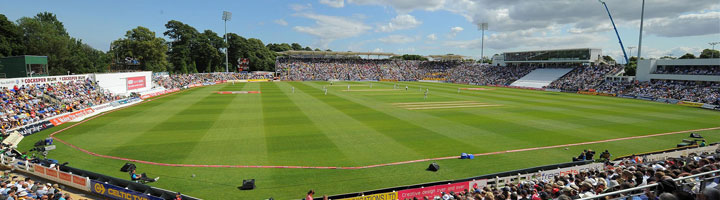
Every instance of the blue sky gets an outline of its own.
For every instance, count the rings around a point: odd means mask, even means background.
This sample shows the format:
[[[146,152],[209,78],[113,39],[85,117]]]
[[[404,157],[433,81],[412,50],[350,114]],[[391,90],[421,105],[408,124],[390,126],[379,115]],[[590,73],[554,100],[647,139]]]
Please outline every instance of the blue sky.
[[[174,19],[191,25],[200,30],[209,29],[221,34],[223,30],[222,10],[233,12],[233,18],[228,23],[228,31],[247,37],[259,38],[266,43],[287,43],[298,42],[304,46],[339,51],[374,51],[428,55],[453,53],[478,58],[480,54],[480,34],[475,24],[486,22],[490,24],[485,39],[485,56],[507,51],[591,47],[598,48],[617,59],[621,56],[621,51],[604,8],[595,0],[546,0],[530,1],[508,0],[503,1],[481,0],[309,0],[287,1],[274,0],[256,1],[122,1],[20,1],[0,0],[0,13],[5,14],[11,21],[45,11],[55,13],[72,36],[80,39],[98,49],[106,51],[112,41],[123,36],[126,31],[138,26],[148,27],[161,37],[166,22]],[[720,0],[679,1],[673,0],[654,0],[647,4],[643,48],[643,57],[678,56],[687,52],[696,53],[710,47],[707,42],[720,41]],[[606,0],[626,46],[638,46],[640,0]]]

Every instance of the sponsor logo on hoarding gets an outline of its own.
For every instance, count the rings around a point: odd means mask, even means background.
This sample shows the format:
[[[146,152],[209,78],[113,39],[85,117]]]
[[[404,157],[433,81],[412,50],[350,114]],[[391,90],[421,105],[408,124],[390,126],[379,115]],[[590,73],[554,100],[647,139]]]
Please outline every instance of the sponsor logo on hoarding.
[[[221,94],[257,94],[262,92],[259,91],[217,91],[214,93]]]
[[[680,101],[678,104],[680,105],[692,107],[702,107],[704,103],[693,102],[689,101]]]
[[[411,199],[415,197],[421,199],[426,196],[431,198],[435,196],[440,196],[442,192],[448,193],[452,191],[457,193],[468,189],[469,183],[467,182],[463,182],[459,183],[447,184],[412,189],[402,190],[398,192],[398,199]]]
[[[581,172],[583,172],[595,169],[596,170],[602,170],[605,166],[601,163],[591,163],[593,164],[589,164],[571,167],[563,168],[552,170],[537,172],[536,175],[540,180],[551,180],[556,176],[572,175],[576,175],[580,173]]]
[[[91,108],[87,108],[85,109],[68,114],[52,119],[49,121],[55,126],[57,126],[66,122],[71,121],[77,118],[82,117],[89,114],[93,113],[95,111]]]
[[[44,130],[54,127],[54,125],[49,121],[42,121],[42,122],[29,125],[16,129],[16,131],[17,131],[24,136],[27,136],[41,131]]]
[[[486,179],[480,179],[482,180],[469,181],[468,184],[468,188],[473,189],[481,189],[488,185],[487,184],[488,180]]]
[[[145,99],[150,98],[152,97],[161,95],[174,92],[179,91],[179,89],[173,89],[169,90],[165,90],[157,92],[149,93],[150,94],[141,95],[140,99]]]
[[[141,193],[141,192],[134,191],[120,187],[108,184],[103,183],[98,181],[92,180],[92,192],[106,197],[118,200],[163,200],[163,198],[156,197]]]
[[[145,78],[144,76],[140,76],[138,77],[128,77],[126,80],[127,86],[127,90],[131,90],[135,89],[144,88],[146,85]]]
[[[397,192],[391,192],[387,193],[384,193],[369,195],[358,197],[354,197],[350,198],[338,199],[341,200],[396,200],[398,199],[398,195]]]

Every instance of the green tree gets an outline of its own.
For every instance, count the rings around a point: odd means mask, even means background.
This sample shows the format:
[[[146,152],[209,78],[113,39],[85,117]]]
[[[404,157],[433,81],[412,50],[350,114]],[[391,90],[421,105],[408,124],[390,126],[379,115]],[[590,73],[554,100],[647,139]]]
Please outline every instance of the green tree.
[[[38,14],[32,18],[24,17],[18,20],[18,25],[22,31],[25,50],[24,54],[48,56],[48,66],[50,75],[57,75],[66,74],[68,70],[72,73],[87,73],[100,71],[104,70],[108,62],[106,55],[102,52],[83,44],[81,40],[70,37],[63,25],[54,14],[45,12]]]
[[[0,13],[0,57],[12,56],[16,55],[20,55],[24,54],[23,37],[22,31],[19,26],[12,22],[8,20],[6,16]]]
[[[278,52],[282,52],[286,51],[293,50],[291,46],[289,44],[285,43],[278,44],[270,43],[266,45],[271,51]]]
[[[696,58],[694,54],[690,53],[686,53],[686,54],[680,57],[679,59],[694,59]]]
[[[677,58],[667,55],[665,56],[663,56],[658,59],[677,59]]]
[[[175,20],[170,20],[165,26],[167,30],[163,34],[169,38],[170,38],[168,53],[168,59],[172,67],[171,71],[182,73],[187,73],[197,71],[192,56],[192,46],[199,34],[195,28],[191,26]]]
[[[611,62],[615,61],[615,59],[608,55],[604,55],[606,56],[602,56],[602,59],[607,62]]]
[[[204,32],[199,34],[195,41],[193,41],[193,45],[191,50],[192,54],[192,58],[196,65],[196,71],[201,72],[206,72],[225,71],[224,66],[224,58],[225,56],[221,49],[226,47],[222,37],[218,36],[215,32],[209,30],[205,30]]]
[[[237,60],[240,59],[245,58],[249,60],[249,67],[251,71],[255,71],[259,70],[266,71],[274,71],[274,65],[275,57],[277,56],[275,52],[270,50],[267,46],[265,46],[261,40],[253,38],[247,39],[234,33],[230,33],[228,37],[228,56],[231,61],[234,67],[237,67]]]
[[[292,50],[297,50],[295,51],[299,50],[303,50],[302,46],[300,44],[296,43],[292,43],[291,46]]]
[[[492,64],[492,59],[491,59],[486,56],[484,57],[480,60],[482,63]]]
[[[704,49],[699,57],[700,58],[720,58],[720,51],[716,50],[708,49]]]
[[[142,70],[157,71],[166,71],[168,66],[167,56],[168,48],[163,38],[156,37],[156,33],[145,27],[139,26],[137,28],[127,31],[124,38],[121,38],[112,42],[110,54],[115,56],[119,59],[127,57],[131,57],[139,61]]]

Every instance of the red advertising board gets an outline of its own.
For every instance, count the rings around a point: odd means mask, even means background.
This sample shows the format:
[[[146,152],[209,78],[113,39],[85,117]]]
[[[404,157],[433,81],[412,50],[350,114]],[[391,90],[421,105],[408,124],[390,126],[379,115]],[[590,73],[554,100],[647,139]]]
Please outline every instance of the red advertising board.
[[[402,190],[398,192],[398,199],[412,199],[416,197],[419,199],[423,199],[423,197],[428,196],[431,200],[435,196],[441,196],[441,192],[449,193],[451,191],[456,193],[464,191],[468,188],[469,182],[460,182],[462,183],[457,183],[440,185],[432,186],[421,188]]]
[[[58,177],[58,171],[54,169],[50,168],[46,168],[45,173],[46,171],[46,175],[53,177]]]
[[[128,77],[126,80],[127,86],[127,90],[130,90],[142,88],[146,87],[145,77],[144,76],[141,76],[137,77]]]
[[[87,183],[87,179],[83,177],[75,175],[72,176],[72,181],[73,183],[78,185],[85,186]]]
[[[68,173],[63,172],[59,172],[59,178],[64,181],[71,182],[72,178],[72,175]]]
[[[91,108],[87,108],[82,110],[71,113],[58,117],[51,119],[50,121],[53,125],[57,126],[64,123],[89,114],[93,113],[95,111]]]
[[[41,167],[43,166],[38,165],[34,165],[34,167],[33,167],[35,172],[37,173],[44,174],[45,172],[45,168]]]

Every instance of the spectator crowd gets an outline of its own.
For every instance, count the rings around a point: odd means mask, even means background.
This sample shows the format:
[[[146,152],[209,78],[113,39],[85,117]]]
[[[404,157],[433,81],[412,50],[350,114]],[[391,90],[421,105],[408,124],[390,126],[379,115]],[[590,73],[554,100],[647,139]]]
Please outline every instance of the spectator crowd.
[[[720,154],[706,154],[700,155],[692,154],[687,157],[673,158],[657,162],[643,163],[641,157],[631,157],[615,163],[606,162],[605,170],[596,170],[584,171],[574,174],[556,176],[549,180],[528,180],[502,186],[491,186],[480,188],[470,188],[462,192],[437,193],[426,196],[421,199],[440,200],[566,200],[585,198],[591,198],[611,192],[657,183],[659,185],[643,191],[632,193],[621,193],[602,197],[597,199],[623,199],[652,200],[659,199],[666,200],[720,199],[720,178],[714,178],[702,183],[699,179],[687,179],[683,182],[676,182],[675,179],[712,171],[720,169]]]
[[[693,75],[720,75],[720,66],[658,66],[654,74],[672,74]]]
[[[71,112],[119,99],[119,97],[108,92],[100,88],[97,83],[89,79],[75,81],[24,85],[8,88],[0,88],[0,97],[2,98],[0,114],[0,131],[2,131],[3,135],[8,134],[8,130],[36,122],[41,121],[46,118],[55,116],[64,113]]]
[[[563,76],[559,79],[553,82],[547,87],[569,91],[577,91],[584,90],[593,89],[604,82],[605,76],[618,73],[622,70],[622,66],[608,65],[600,65],[596,66],[590,66],[576,67],[571,71]]]
[[[675,81],[663,80],[655,80],[650,82],[607,82],[599,86],[596,91],[600,92],[611,93],[620,95],[635,96],[651,98],[663,98],[712,104],[716,105],[720,105],[720,83],[718,82]]]

